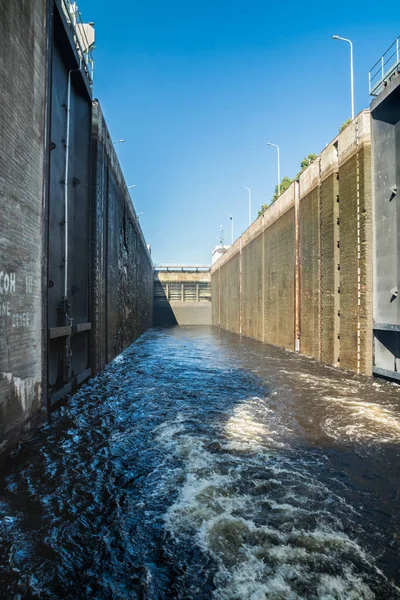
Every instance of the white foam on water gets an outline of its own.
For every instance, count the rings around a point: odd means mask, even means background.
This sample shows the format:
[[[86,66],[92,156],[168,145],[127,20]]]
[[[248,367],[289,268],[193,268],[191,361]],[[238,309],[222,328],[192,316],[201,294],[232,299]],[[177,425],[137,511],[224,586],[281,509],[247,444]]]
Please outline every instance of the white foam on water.
[[[266,424],[255,420],[253,411],[251,410],[251,406],[246,404],[235,407],[233,414],[228,421],[225,428],[226,434],[228,438],[237,441],[253,441],[257,443],[261,442],[271,433]]]
[[[153,431],[156,435],[156,440],[159,444],[166,445],[171,445],[174,441],[174,437],[178,434],[185,431],[184,417],[180,414],[178,414],[174,422],[166,422],[162,423],[153,429]]]
[[[351,567],[345,567],[340,575],[332,576],[310,569],[308,562],[313,560],[312,555],[305,549],[282,544],[278,546],[251,548],[247,548],[244,559],[229,570],[226,566],[221,566],[215,578],[216,588],[213,595],[216,600],[242,600],[246,599],[263,600],[271,599],[280,600],[305,600],[311,598],[322,600],[372,600],[375,596],[373,592],[360,576],[354,573]],[[321,561],[325,558],[321,553]],[[296,585],[301,582],[301,586]]]
[[[353,441],[365,443],[400,443],[400,414],[389,406],[383,406],[377,403],[364,401],[360,398],[354,398],[330,396],[324,396],[323,400],[331,405],[328,409],[328,415],[323,424],[324,431],[331,437],[339,441]]]
[[[124,358],[123,354],[119,354],[113,359],[112,363],[116,364],[120,364],[124,362],[125,358]]]
[[[255,451],[257,447],[260,449],[268,447],[283,448],[287,445],[287,438],[292,434],[288,427],[277,421],[275,412],[268,407],[265,399],[257,397],[253,397],[234,407],[225,426],[223,431],[226,442],[227,449],[234,450]]]
[[[353,514],[343,499],[335,497],[331,491],[302,468],[301,455],[292,460],[269,446],[262,448],[257,437],[269,436],[264,424],[257,426],[247,404],[235,408],[225,429],[226,439],[242,437],[247,445],[248,454],[241,455],[241,440],[237,453],[232,440],[221,444],[221,452],[208,452],[207,447],[210,441],[189,435],[182,428],[182,420],[163,426],[160,441],[164,445],[169,435],[169,449],[177,456],[184,456],[184,479],[177,498],[164,515],[164,527],[179,549],[193,545],[213,559],[215,566],[213,599],[218,600],[263,600],[267,599],[372,600],[374,594],[367,582],[367,574],[385,579],[374,566],[374,562],[356,541],[347,535],[339,518],[332,513],[332,508],[347,515]],[[260,469],[255,478],[247,478],[248,468]]]
[[[344,582],[342,577],[327,575],[323,575],[320,580],[317,590],[319,600],[337,600],[339,597],[347,600],[357,600],[361,599],[366,600],[373,600],[375,595],[366,584],[361,581],[359,577],[354,576],[349,568],[345,568],[344,571],[346,578]]]
[[[333,389],[342,391],[339,393],[353,394],[357,394],[364,385],[360,381],[349,379],[335,379],[330,375],[328,377],[313,375],[309,373],[284,371],[293,378],[300,379],[306,383],[313,389],[323,389],[325,388],[333,390]]]

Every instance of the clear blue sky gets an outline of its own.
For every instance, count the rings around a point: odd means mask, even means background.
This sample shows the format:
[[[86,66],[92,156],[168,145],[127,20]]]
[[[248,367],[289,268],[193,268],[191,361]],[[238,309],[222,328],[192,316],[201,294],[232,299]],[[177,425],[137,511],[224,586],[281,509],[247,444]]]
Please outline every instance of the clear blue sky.
[[[252,188],[254,219],[260,206],[271,199],[276,181],[276,150],[265,145],[268,140],[280,145],[282,174],[292,176],[298,171],[301,159],[310,152],[319,153],[336,134],[340,125],[350,116],[349,44],[330,39],[335,34],[352,39],[354,44],[356,112],[369,106],[368,70],[400,33],[397,23],[397,3],[390,0],[381,4],[355,1],[315,2],[248,0],[223,0],[134,2],[130,0],[78,0],[83,20],[96,22],[96,35],[94,96],[100,99],[112,137],[124,138],[127,143],[116,146],[128,184],[137,184],[133,195],[136,211],[145,213],[139,217],[155,263],[209,264],[221,223],[225,229],[225,242],[230,243],[229,213],[234,214],[235,238],[248,226],[247,196],[241,185]]]

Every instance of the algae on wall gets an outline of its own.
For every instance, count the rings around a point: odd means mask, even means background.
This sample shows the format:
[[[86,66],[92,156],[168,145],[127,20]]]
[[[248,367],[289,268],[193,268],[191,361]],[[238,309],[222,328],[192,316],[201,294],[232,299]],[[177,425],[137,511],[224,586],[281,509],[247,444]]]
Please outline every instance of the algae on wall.
[[[212,267],[213,324],[235,332],[239,321],[239,333],[289,349],[297,349],[302,353],[327,363],[369,374],[372,368],[372,222],[370,136],[370,111],[363,111],[336,137],[300,176],[244,233]]]

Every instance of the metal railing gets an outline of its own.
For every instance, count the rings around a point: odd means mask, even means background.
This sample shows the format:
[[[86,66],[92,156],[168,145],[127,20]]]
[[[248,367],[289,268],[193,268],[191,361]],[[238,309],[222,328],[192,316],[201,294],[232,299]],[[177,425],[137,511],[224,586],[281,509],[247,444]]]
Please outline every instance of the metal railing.
[[[154,300],[157,302],[173,301],[184,302],[211,302],[211,283],[198,281],[194,282],[180,281],[166,282],[154,281]]]
[[[189,272],[196,271],[194,272],[204,271],[206,272],[211,270],[211,267],[208,265],[179,265],[167,264],[161,265],[155,264],[155,271],[184,271],[182,272],[189,271]]]
[[[94,70],[94,61],[92,49],[93,43],[94,40],[90,40],[88,36],[88,29],[91,25],[83,23],[80,12],[79,11],[76,2],[71,0],[62,0],[62,7],[66,20],[72,31],[75,45],[80,59],[82,63],[82,67],[88,78],[91,86],[93,84]]]
[[[399,53],[400,37],[399,36],[369,71],[369,94],[376,97],[383,89],[388,81],[393,75],[395,73],[400,71],[400,57]]]

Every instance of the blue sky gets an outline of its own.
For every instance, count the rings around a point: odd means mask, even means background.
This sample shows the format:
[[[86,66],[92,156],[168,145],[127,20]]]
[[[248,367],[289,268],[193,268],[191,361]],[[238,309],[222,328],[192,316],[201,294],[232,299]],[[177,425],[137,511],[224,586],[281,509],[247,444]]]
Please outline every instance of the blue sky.
[[[145,213],[139,217],[155,263],[210,264],[212,247],[217,243],[220,225],[224,226],[226,244],[232,240],[228,212],[234,215],[235,239],[248,225],[247,196],[241,185],[252,188],[254,220],[260,207],[272,197],[276,180],[276,150],[265,145],[268,140],[281,146],[281,174],[292,176],[298,171],[301,159],[310,152],[319,153],[336,134],[341,124],[350,116],[349,44],[330,39],[335,34],[352,39],[354,45],[355,97],[356,112],[369,106],[368,71],[400,32],[396,22],[397,6],[391,0],[382,5],[347,0],[334,3],[280,1],[272,3],[259,0],[183,2],[133,2],[129,0],[80,0],[78,4],[84,20],[96,22],[96,38],[94,96],[100,100],[112,137],[127,140],[116,147],[128,184],[136,184],[133,195],[136,211]]]

